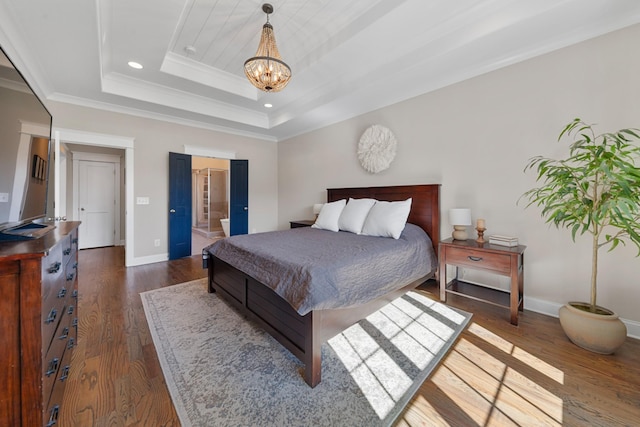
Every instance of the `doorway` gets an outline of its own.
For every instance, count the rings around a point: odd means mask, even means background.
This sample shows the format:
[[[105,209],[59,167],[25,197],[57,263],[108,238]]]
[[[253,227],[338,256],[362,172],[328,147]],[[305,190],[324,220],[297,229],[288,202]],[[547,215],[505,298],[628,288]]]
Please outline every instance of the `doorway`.
[[[229,160],[214,158],[193,156],[193,177],[192,181],[193,191],[192,251],[192,255],[197,255],[201,253],[203,248],[222,238],[226,237],[229,233]]]
[[[79,249],[113,246],[115,245],[115,213],[116,191],[117,187],[115,173],[117,169],[116,163],[92,161],[78,161],[78,177],[73,182],[77,182],[78,194],[78,204],[79,208],[78,217],[81,222],[79,229],[80,234],[84,238],[80,241]]]
[[[225,159],[199,157],[193,156],[192,161],[193,212],[192,225],[192,231],[207,238],[224,237],[226,227],[223,223],[229,218],[229,160]]]
[[[122,204],[122,167],[121,158],[123,154],[122,150],[100,147],[84,147],[69,143],[66,147],[71,158],[71,191],[72,197],[67,202],[67,211],[71,213],[72,219],[81,221],[80,230],[81,236],[79,249],[84,249],[117,245],[121,244],[122,226],[124,213],[121,208]]]
[[[69,167],[72,147],[79,147],[77,151],[104,150],[115,150],[122,160],[121,164],[120,185],[120,215],[115,219],[120,222],[120,227],[116,227],[117,243],[125,245],[125,267],[147,263],[145,259],[139,259],[134,256],[133,226],[134,220],[134,202],[133,192],[134,160],[134,138],[113,135],[99,134],[90,132],[59,128],[54,127],[53,132],[55,147],[55,217],[59,218],[68,217],[67,212],[73,213],[73,197],[68,197],[72,192],[72,179],[66,179],[72,176]],[[66,145],[67,149],[62,147]]]
[[[246,234],[248,229],[248,161],[225,158],[205,157],[200,153],[188,154],[169,153],[169,259],[187,256],[184,250],[178,251],[179,247],[184,248],[186,244],[190,244],[191,251],[190,255],[196,255],[201,254],[203,248],[212,243],[215,239],[222,238],[224,234],[222,222],[228,219],[229,229],[229,235],[240,234]],[[219,183],[218,189],[219,197],[211,197],[207,181],[206,208],[204,201],[205,197],[203,186],[198,187],[196,177],[202,169],[217,170]],[[189,212],[191,223],[185,226],[184,221],[172,221],[172,217],[178,217],[185,207],[179,205],[184,198],[184,191],[180,188],[190,188]],[[172,165],[172,158],[188,160],[192,174],[188,176],[181,173],[178,164]],[[239,213],[234,213],[234,199],[238,205],[238,200],[242,201],[242,207]],[[204,215],[200,215],[198,205],[203,206],[202,213],[206,210],[206,221]],[[217,201],[217,205],[210,205],[210,200]],[[221,184],[222,177],[226,177],[226,183]],[[207,230],[202,230],[197,222]],[[202,200],[199,204],[198,200],[199,196]]]

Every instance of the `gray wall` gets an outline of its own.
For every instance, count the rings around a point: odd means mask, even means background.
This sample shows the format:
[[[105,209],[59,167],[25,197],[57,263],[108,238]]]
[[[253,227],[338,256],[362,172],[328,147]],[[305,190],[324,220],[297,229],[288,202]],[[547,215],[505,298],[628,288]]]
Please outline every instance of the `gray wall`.
[[[570,300],[589,300],[590,240],[585,236],[572,243],[569,231],[559,231],[544,224],[538,209],[515,205],[521,194],[535,185],[535,177],[522,171],[529,158],[536,155],[555,157],[566,154],[566,145],[555,142],[564,125],[575,117],[597,123],[599,132],[612,131],[625,127],[640,127],[640,26],[635,26],[462,82],[280,143],[278,157],[279,226],[283,229],[291,219],[312,218],[312,204],[326,201],[325,189],[331,187],[442,183],[442,236],[450,236],[451,227],[447,219],[448,209],[456,207],[470,207],[474,219],[486,218],[487,234],[513,234],[526,246],[525,306],[544,312],[555,312],[558,305]],[[637,305],[640,300],[640,262],[631,246],[610,253],[601,252],[598,304],[614,310],[623,318],[640,321]],[[397,156],[388,170],[373,175],[360,168],[355,149],[362,133],[373,123],[390,127],[398,141]],[[474,277],[472,272],[462,272],[472,279],[494,280],[493,286],[506,287],[505,280],[489,277]]]
[[[277,228],[277,145],[273,143],[175,124],[56,102],[49,102],[54,121],[54,127],[135,138],[134,143],[134,197],[142,196],[150,198],[150,205],[134,205],[134,257],[139,258],[166,254],[168,250],[167,242],[168,232],[168,152],[184,152],[184,144],[236,153],[236,159],[249,159],[249,232],[271,231]],[[161,247],[154,247],[154,239],[160,239]]]
[[[9,193],[9,201],[13,196],[14,179],[16,170],[16,162],[21,135],[21,128],[22,122],[29,122],[48,129],[50,119],[36,97],[32,94],[0,87],[0,123],[0,193]],[[3,201],[0,205],[0,223],[8,222],[11,204]],[[28,164],[21,163],[22,167]]]

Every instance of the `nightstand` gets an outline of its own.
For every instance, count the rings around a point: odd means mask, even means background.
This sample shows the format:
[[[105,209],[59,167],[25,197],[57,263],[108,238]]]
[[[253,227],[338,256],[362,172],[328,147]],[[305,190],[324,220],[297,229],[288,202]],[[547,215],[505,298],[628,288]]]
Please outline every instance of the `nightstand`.
[[[454,240],[450,238],[439,242],[439,275],[440,301],[446,301],[446,294],[451,293],[510,309],[510,320],[513,325],[518,325],[518,311],[523,311],[523,287],[524,251],[526,246],[507,247],[486,243],[480,244],[473,240]],[[509,291],[494,289],[475,284],[468,283],[457,279],[458,267],[471,268],[509,277],[511,282]],[[447,283],[446,271],[446,265],[456,266],[456,278]]]
[[[290,228],[292,228],[309,227],[315,223],[315,220],[296,220],[294,221],[290,221]]]

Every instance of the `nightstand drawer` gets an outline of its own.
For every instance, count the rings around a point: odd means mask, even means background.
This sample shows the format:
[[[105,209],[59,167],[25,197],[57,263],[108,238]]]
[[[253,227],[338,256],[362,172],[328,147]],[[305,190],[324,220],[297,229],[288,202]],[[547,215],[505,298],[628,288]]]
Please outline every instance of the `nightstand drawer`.
[[[510,255],[506,255],[473,250],[473,249],[464,248],[446,247],[446,262],[449,264],[491,271],[498,274],[507,275],[511,275],[511,259]]]

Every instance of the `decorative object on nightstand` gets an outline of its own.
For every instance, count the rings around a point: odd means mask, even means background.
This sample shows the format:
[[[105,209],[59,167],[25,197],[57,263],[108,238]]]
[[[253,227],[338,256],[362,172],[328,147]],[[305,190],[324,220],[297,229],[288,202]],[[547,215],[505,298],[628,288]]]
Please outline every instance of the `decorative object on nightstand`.
[[[324,205],[324,204],[319,203],[321,204],[314,204],[313,207],[313,213],[315,216],[316,221],[318,217],[318,216]]]
[[[476,242],[481,244],[486,242],[484,239],[484,233],[486,230],[485,224],[485,220],[483,219],[478,219],[476,223],[476,228],[478,235],[478,239],[477,237]]]
[[[374,125],[365,130],[360,139],[357,151],[358,158],[363,168],[371,173],[378,173],[388,168],[395,157],[396,153],[397,141],[390,129],[379,125]]]
[[[466,226],[470,226],[472,224],[471,219],[471,214],[470,209],[464,208],[455,208],[449,210],[449,223],[453,226],[454,230],[452,236],[454,240],[464,240],[468,239],[468,235],[466,230]]]
[[[500,235],[493,235],[489,237],[489,243],[495,245],[505,246],[510,247],[518,246],[518,239],[519,238],[515,237]]]
[[[589,234],[591,238],[591,297],[589,302],[569,302],[559,309],[559,318],[562,328],[571,341],[583,348],[597,353],[608,354],[615,352],[626,340],[627,332],[626,327],[615,312],[597,305],[596,299],[599,250],[607,246],[609,251],[628,241],[638,248],[640,256],[640,191],[640,168],[634,164],[640,157],[640,146],[636,145],[640,137],[640,129],[622,129],[616,132],[596,135],[592,126],[576,118],[565,127],[560,134],[558,140],[566,136],[572,136],[568,157],[558,160],[538,156],[531,159],[524,170],[534,170],[542,186],[528,191],[521,197],[528,199],[527,207],[535,205],[541,208],[541,214],[547,223],[571,230],[572,238],[575,242],[576,235]]]

